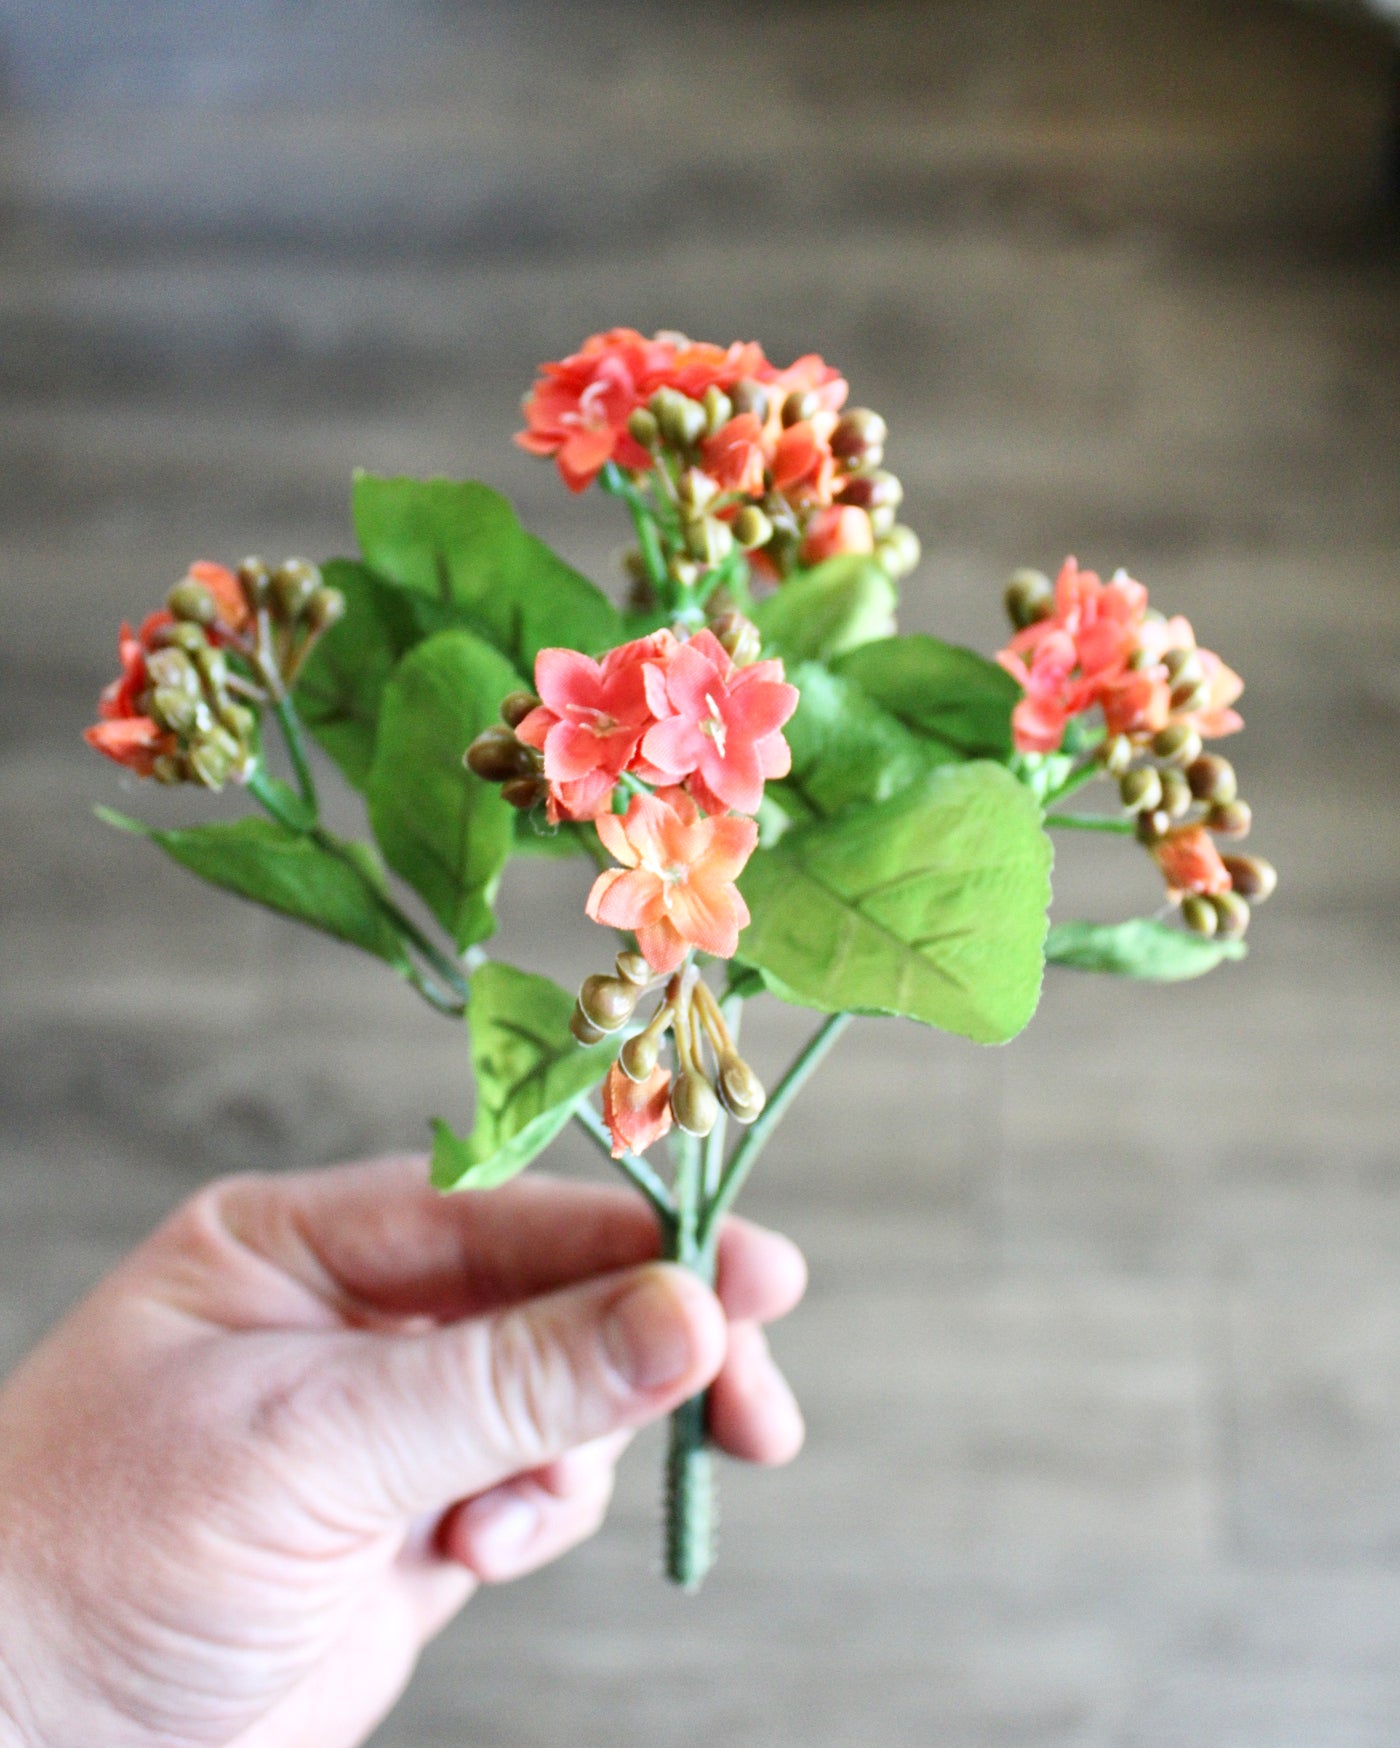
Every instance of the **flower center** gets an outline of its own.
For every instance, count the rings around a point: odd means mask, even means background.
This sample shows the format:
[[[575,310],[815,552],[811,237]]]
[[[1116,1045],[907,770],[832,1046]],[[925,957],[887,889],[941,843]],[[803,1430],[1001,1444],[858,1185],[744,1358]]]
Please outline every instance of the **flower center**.
[[[705,696],[705,702],[710,714],[699,722],[700,730],[714,741],[717,751],[722,758],[725,753],[727,729],[713,695],[707,692]]]
[[[565,706],[565,713],[571,722],[580,727],[588,730],[598,737],[603,738],[616,732],[619,726],[616,719],[600,708],[570,703]]]

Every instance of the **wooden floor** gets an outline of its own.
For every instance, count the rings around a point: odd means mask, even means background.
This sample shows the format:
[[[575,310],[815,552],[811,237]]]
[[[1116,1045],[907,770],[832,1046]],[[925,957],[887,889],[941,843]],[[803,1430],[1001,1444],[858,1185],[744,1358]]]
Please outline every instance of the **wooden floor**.
[[[221,1169],[288,1166],[421,1142],[428,1112],[467,1116],[464,1042],[368,965],[216,897],[90,817],[103,800],[172,818],[187,798],[130,794],[79,743],[120,619],[151,606],[191,557],[345,549],[350,467],[480,475],[511,492],[535,527],[605,577],[622,534],[601,506],[576,504],[507,441],[534,364],[615,321],[825,352],[884,413],[928,559],[907,588],[904,624],[994,646],[1001,579],[1017,563],[1128,565],[1246,674],[1248,731],[1233,750],[1281,884],[1242,967],[1163,992],[1058,975],[1026,1037],[992,1053],[899,1024],[862,1022],[774,1145],[747,1204],[807,1246],[811,1299],[776,1341],[810,1413],[810,1448],[791,1473],[727,1476],[723,1565],[698,1601],[669,1596],[655,1577],[655,1444],[633,1455],[606,1533],[556,1570],[479,1601],[434,1649],[379,1748],[682,1748],[1390,1748],[1400,1736],[1400,1170],[1395,1050],[1400,961],[1400,252],[1382,202],[1391,53],[1384,39],[1269,0],[1007,0],[681,7],[294,1],[199,8],[127,1],[0,7],[0,697],[0,1358],[11,1359],[178,1197]],[[578,873],[532,867],[508,892],[500,950],[567,979],[589,960]],[[1144,857],[1062,844],[1059,915],[1123,914],[1156,901]],[[801,1017],[768,1003],[751,1028],[764,1064],[795,1045]]]

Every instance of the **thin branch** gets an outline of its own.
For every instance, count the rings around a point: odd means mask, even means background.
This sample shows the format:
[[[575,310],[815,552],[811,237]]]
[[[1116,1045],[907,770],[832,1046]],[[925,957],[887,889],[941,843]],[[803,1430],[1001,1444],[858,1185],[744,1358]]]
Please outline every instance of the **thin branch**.
[[[622,1171],[644,1195],[662,1223],[663,1233],[670,1231],[677,1223],[678,1211],[674,1197],[662,1179],[642,1157],[629,1153],[613,1157],[610,1135],[602,1119],[586,1100],[575,1107],[574,1118],[612,1164]]]

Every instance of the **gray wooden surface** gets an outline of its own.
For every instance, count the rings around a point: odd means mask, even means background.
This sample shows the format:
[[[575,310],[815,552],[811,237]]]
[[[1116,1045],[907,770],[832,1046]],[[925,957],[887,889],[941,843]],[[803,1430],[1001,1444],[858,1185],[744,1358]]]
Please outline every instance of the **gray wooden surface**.
[[[1242,967],[1165,992],[1056,976],[1028,1035],[995,1053],[895,1024],[858,1025],[772,1150],[747,1204],[803,1241],[814,1265],[810,1301],[776,1340],[810,1413],[810,1448],[790,1473],[727,1477],[723,1565],[698,1601],[669,1596],[654,1577],[654,1444],[633,1455],[606,1533],[554,1571],[480,1600],[432,1651],[381,1747],[760,1748],[1380,1748],[1400,1737],[1400,1205],[1395,1068],[1400,681],[1400,260],[1378,198],[1390,53],[1382,37],[1260,0],[976,0],[737,7],[349,4],[4,3],[0,5],[0,624],[0,1358],[11,1359],[178,1197],[220,1169],[287,1166],[418,1142],[426,1112],[468,1113],[462,1041],[366,963],[218,898],[90,818],[102,800],[174,818],[170,798],[131,793],[77,739],[111,663],[115,622],[152,604],[190,557],[344,549],[350,467],[470,473],[496,481],[576,560],[607,576],[622,534],[602,506],[576,504],[507,442],[533,365],[612,321],[826,352],[892,423],[890,450],[930,556],[907,588],[906,624],[992,646],[1001,578],[1016,563],[1127,563],[1248,676],[1239,769],[1283,881]],[[501,948],[566,978],[589,965],[580,871],[532,868],[507,892]],[[1153,878],[1131,849],[1064,843],[1060,914],[1123,914],[1154,902]],[[800,1036],[797,1016],[769,1004],[751,1027],[761,1061],[775,1064]]]

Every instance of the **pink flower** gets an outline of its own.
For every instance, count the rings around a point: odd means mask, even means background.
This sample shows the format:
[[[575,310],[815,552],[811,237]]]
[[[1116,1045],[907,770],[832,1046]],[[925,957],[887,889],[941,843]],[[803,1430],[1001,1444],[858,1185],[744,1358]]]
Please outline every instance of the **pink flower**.
[[[655,721],[642,740],[642,756],[674,782],[696,775],[710,796],[742,813],[755,813],[761,801],[765,778],[785,775],[792,759],[781,729],[797,707],[799,691],[784,681],[782,662],[769,659],[738,669],[716,637],[706,629],[676,648],[665,663],[647,663],[646,690]]]
[[[611,1135],[613,1158],[620,1158],[626,1153],[639,1154],[666,1134],[672,1126],[672,1114],[669,1102],[670,1072],[658,1066],[644,1083],[633,1082],[615,1062],[604,1083],[602,1094],[603,1116]]]
[[[609,651],[600,663],[569,648],[546,648],[537,655],[534,684],[542,702],[519,723],[515,733],[524,744],[544,751],[544,773],[551,786],[551,811],[554,817],[589,818],[605,803],[621,773],[631,765],[644,732],[655,720],[647,698],[646,663],[667,660],[675,647],[674,635],[664,630]]]
[[[1169,896],[1175,900],[1185,893],[1211,895],[1231,890],[1231,877],[1212,839],[1203,825],[1189,824],[1172,829],[1152,846],[1152,853],[1167,882]]]
[[[669,974],[679,966],[691,946],[719,957],[731,958],[750,913],[734,883],[757,843],[757,826],[753,820],[732,815],[713,817],[702,815],[692,798],[676,788],[632,797],[625,815],[600,814],[594,824],[604,845],[623,866],[600,873],[590,892],[585,909],[593,921],[635,933],[640,951],[658,974]]]
[[[807,522],[801,550],[803,564],[814,565],[834,556],[849,554],[869,554],[874,552],[874,539],[869,514],[863,509],[851,506],[831,505],[817,510]]]

